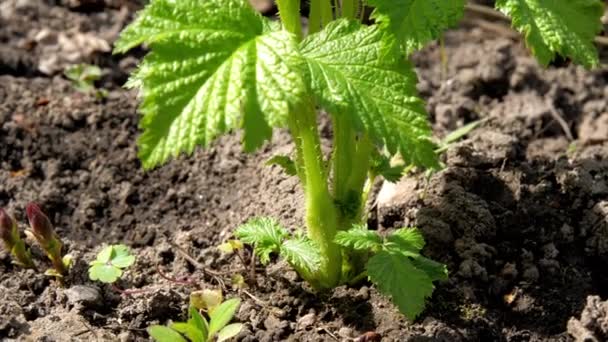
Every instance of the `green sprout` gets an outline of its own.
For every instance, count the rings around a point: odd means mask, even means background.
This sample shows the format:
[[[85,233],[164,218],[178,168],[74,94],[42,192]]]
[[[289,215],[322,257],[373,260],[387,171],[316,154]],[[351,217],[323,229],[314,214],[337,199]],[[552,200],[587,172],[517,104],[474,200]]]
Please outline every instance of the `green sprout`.
[[[85,64],[77,64],[69,67],[64,71],[64,75],[73,83],[75,89],[83,93],[94,93],[97,98],[103,98],[107,96],[107,91],[104,89],[97,89],[94,84],[94,82],[100,79],[102,75],[102,70],[98,66]]]
[[[63,244],[54,230],[52,224],[49,219],[41,210],[37,204],[33,203],[29,203],[26,208],[26,212],[31,229],[30,231],[26,231],[26,233],[34,238],[45,252],[54,267],[46,271],[45,274],[50,276],[54,276],[60,280],[67,272],[71,265],[72,259],[70,255],[62,256],[62,250]]]
[[[19,232],[15,219],[7,213],[4,209],[0,208],[0,237],[6,248],[11,254],[15,260],[13,261],[20,266],[27,268],[31,268],[35,269],[35,266],[32,260],[31,254],[24,242],[21,238]]]
[[[235,323],[229,324],[236,312],[240,304],[240,300],[237,297],[223,302],[215,306],[208,308],[209,319],[205,318],[193,304],[189,309],[189,318],[187,322],[172,322],[168,326],[154,325],[148,328],[148,332],[152,338],[158,342],[208,342],[215,341],[220,342],[225,341],[237,335],[241,330],[243,325],[240,323]]]
[[[110,284],[116,282],[122,276],[124,269],[132,265],[135,261],[135,257],[130,252],[128,247],[124,245],[110,245],[105,247],[97,254],[97,258],[90,263],[89,271],[89,278],[94,281],[99,281]]]

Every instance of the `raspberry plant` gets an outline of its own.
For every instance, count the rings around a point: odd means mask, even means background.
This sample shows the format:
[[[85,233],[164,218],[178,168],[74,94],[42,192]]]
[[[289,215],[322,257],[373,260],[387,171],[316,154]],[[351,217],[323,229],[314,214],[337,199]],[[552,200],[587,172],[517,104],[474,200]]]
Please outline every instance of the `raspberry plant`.
[[[432,281],[447,278],[446,267],[423,257],[419,253],[423,245],[422,235],[415,229],[401,229],[385,237],[366,229],[364,208],[370,186],[377,175],[398,179],[388,160],[397,153],[408,164],[429,168],[439,168],[424,103],[416,93],[416,73],[406,57],[460,21],[465,5],[465,0],[311,0],[307,31],[301,28],[300,0],[277,0],[280,22],[268,20],[254,11],[246,0],[153,0],[125,30],[116,44],[116,52],[124,52],[145,42],[151,49],[127,85],[141,89],[143,97],[139,156],[145,169],[153,168],[182,153],[192,153],[197,145],[206,146],[219,135],[238,128],[243,130],[243,143],[245,151],[253,151],[270,138],[274,127],[288,127],[295,144],[294,156],[277,156],[273,161],[300,178],[305,195],[306,233],[292,236],[271,219],[255,219],[236,231],[245,242],[253,243],[265,263],[270,252],[278,252],[316,289],[330,288],[368,276],[381,291],[392,297],[404,314],[413,319],[422,309],[426,298],[433,292]],[[598,66],[598,57],[592,41],[601,28],[602,3],[597,0],[497,0],[496,7],[513,18],[513,27],[524,33],[527,44],[545,66],[559,54],[587,67]],[[317,125],[317,109],[328,111],[333,123],[333,151],[328,157],[322,153]],[[372,26],[361,23],[363,5],[374,7]]]

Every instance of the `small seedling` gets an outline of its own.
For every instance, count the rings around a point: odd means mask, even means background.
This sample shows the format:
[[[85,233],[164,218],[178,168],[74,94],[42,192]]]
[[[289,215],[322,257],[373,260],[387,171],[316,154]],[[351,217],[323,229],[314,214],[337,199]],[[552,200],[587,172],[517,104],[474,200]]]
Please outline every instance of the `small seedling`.
[[[148,328],[148,332],[152,338],[159,342],[187,342],[188,340],[192,342],[208,342],[215,341],[220,342],[225,341],[237,335],[242,330],[242,324],[238,323],[228,324],[232,319],[240,304],[240,299],[234,298],[221,303],[208,311],[208,321],[193,304],[189,309],[189,318],[187,322],[178,322],[170,323],[168,326],[154,325]]]
[[[136,259],[130,252],[127,246],[123,245],[110,245],[103,248],[98,254],[96,259],[90,263],[89,272],[89,278],[94,281],[99,281],[111,284],[117,281],[122,276],[124,269],[132,265]]]
[[[62,278],[67,272],[72,263],[72,259],[70,255],[62,256],[62,243],[58,236],[55,232],[49,219],[41,210],[37,204],[33,203],[29,203],[26,208],[26,211],[31,230],[26,231],[26,234],[34,238],[45,252],[52,263],[53,267],[45,272],[46,275]]]
[[[227,254],[231,254],[237,252],[243,248],[243,244],[241,241],[232,239],[233,240],[229,240],[224,243],[220,244],[217,248],[223,253]]]
[[[19,232],[15,219],[8,214],[4,209],[0,208],[0,236],[6,248],[11,254],[15,260],[14,263],[26,268],[35,268],[30,252],[21,238]]]
[[[68,67],[63,74],[71,80],[76,90],[85,93],[94,93],[97,98],[102,98],[107,96],[107,91],[104,89],[97,89],[94,84],[94,82],[100,79],[102,75],[102,71],[98,66],[85,64],[79,64]]]
[[[203,310],[209,312],[213,311],[217,307],[223,302],[223,295],[221,290],[217,289],[218,290],[208,289],[202,289],[204,290],[195,291],[191,292],[190,297],[190,306],[192,306],[199,310]]]

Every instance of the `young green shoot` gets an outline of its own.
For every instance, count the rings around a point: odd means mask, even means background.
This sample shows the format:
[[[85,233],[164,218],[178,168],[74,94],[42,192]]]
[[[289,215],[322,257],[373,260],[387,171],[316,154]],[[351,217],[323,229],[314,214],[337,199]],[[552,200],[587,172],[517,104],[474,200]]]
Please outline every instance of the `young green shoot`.
[[[35,269],[35,266],[32,260],[31,253],[27,248],[23,240],[21,239],[17,224],[14,218],[7,213],[4,209],[0,208],[0,238],[3,242],[6,248],[14,258],[14,263],[22,267]]]
[[[285,259],[316,289],[330,289],[340,284],[352,283],[366,276],[395,301],[402,312],[412,319],[418,315],[436,280],[445,279],[444,268],[420,257],[420,248],[400,246],[398,236],[378,237],[376,244],[363,248],[336,238],[355,229],[355,234],[374,235],[365,230],[365,206],[374,178],[381,175],[396,181],[402,173],[388,162],[397,155],[406,164],[434,170],[440,168],[424,103],[416,92],[417,76],[407,57],[459,22],[466,0],[313,0],[310,4],[308,33],[301,28],[300,0],[277,0],[280,22],[272,21],[255,12],[247,0],[152,0],[122,33],[114,51],[123,53],[145,42],[151,50],[127,84],[139,88],[142,93],[139,154],[144,169],[154,168],[183,153],[191,154],[197,146],[207,146],[219,135],[242,128],[244,150],[253,151],[271,139],[273,128],[282,127],[289,129],[294,143],[293,156],[276,156],[268,162],[279,165],[301,181],[306,209],[304,234],[291,235],[275,221],[265,218],[253,220],[238,229],[237,234],[243,242],[253,244],[260,261],[266,265],[274,252]],[[512,18],[514,27],[524,33],[528,45],[542,64],[547,64],[559,54],[588,67],[599,65],[593,38],[601,29],[602,3],[598,0],[497,0],[496,7]],[[319,109],[325,110],[332,121],[332,153],[323,154],[317,123]],[[362,24],[364,4],[373,7],[373,25]]]
[[[124,270],[132,265],[135,261],[135,256],[132,255],[128,247],[124,245],[110,245],[103,248],[97,255],[96,259],[90,262],[90,266],[88,271],[90,279],[94,281],[100,281],[104,283],[112,284],[121,278]]]
[[[25,232],[36,240],[51,262],[53,267],[45,272],[46,275],[53,276],[60,280],[67,272],[72,263],[72,259],[70,255],[62,256],[62,250],[63,244],[54,230],[52,224],[49,219],[41,210],[37,204],[33,203],[29,203],[26,208],[26,212],[31,230]]]
[[[71,81],[75,89],[83,93],[92,93],[99,99],[103,98],[107,96],[107,90],[103,89],[97,89],[94,83],[102,77],[102,70],[98,66],[85,64],[77,64],[69,67],[64,71],[64,75]]]

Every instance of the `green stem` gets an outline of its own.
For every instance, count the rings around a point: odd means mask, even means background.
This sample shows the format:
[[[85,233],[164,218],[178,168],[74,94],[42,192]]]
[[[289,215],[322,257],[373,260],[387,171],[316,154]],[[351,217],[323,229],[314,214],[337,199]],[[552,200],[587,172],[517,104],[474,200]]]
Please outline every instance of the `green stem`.
[[[311,0],[310,4],[309,25],[308,30],[308,34],[312,34],[319,31],[321,28],[321,0]]]
[[[340,205],[347,205],[343,201],[347,200],[348,182],[352,168],[352,163],[356,149],[356,145],[355,132],[346,115],[338,114],[333,117],[333,145],[332,162],[333,190],[334,196]]]
[[[358,0],[342,0],[342,6],[341,10],[342,16],[343,18],[354,19],[355,19],[357,15],[358,5]]]
[[[321,0],[321,26],[324,27],[328,24],[334,19],[331,1],[329,0]]]
[[[370,193],[376,178],[376,176],[370,173],[365,183],[362,194],[361,205],[360,212],[365,213],[363,216],[363,221],[367,220],[367,214],[365,211],[365,207],[367,202],[369,198]]]
[[[340,210],[339,212],[338,229],[342,230],[346,230],[351,228],[353,224],[361,223],[363,216],[363,210],[366,204],[361,202],[363,198],[362,194],[368,173],[373,145],[367,135],[361,135],[357,140],[357,134],[350,120],[346,116],[342,115],[334,118],[334,149],[332,158],[333,176],[333,185],[334,197]]]
[[[302,31],[300,13],[300,0],[277,0],[276,2],[281,20],[285,29],[290,32],[296,35],[300,40],[302,37]]]
[[[337,229],[337,211],[332,197],[329,191],[327,181],[328,177],[321,149],[316,120],[316,113],[313,105],[310,103],[303,106],[302,110],[293,114],[290,129],[295,140],[299,140],[301,155],[299,159],[303,165],[299,166],[305,181],[306,221],[309,237],[318,244],[321,252],[322,262],[318,278],[319,286],[326,288],[334,287],[339,283],[341,276],[341,249],[333,242]]]
[[[334,117],[334,152],[332,157],[334,198],[338,209],[338,230],[349,230],[356,224],[364,223],[365,196],[364,189],[369,169],[373,145],[366,135],[358,136],[352,123],[345,114]],[[367,259],[367,253],[346,248],[344,250],[342,270],[343,282],[348,282],[363,270]]]
[[[330,0],[311,0],[310,7],[309,24],[308,33],[311,34],[317,32],[333,20],[333,14],[332,5]]]

